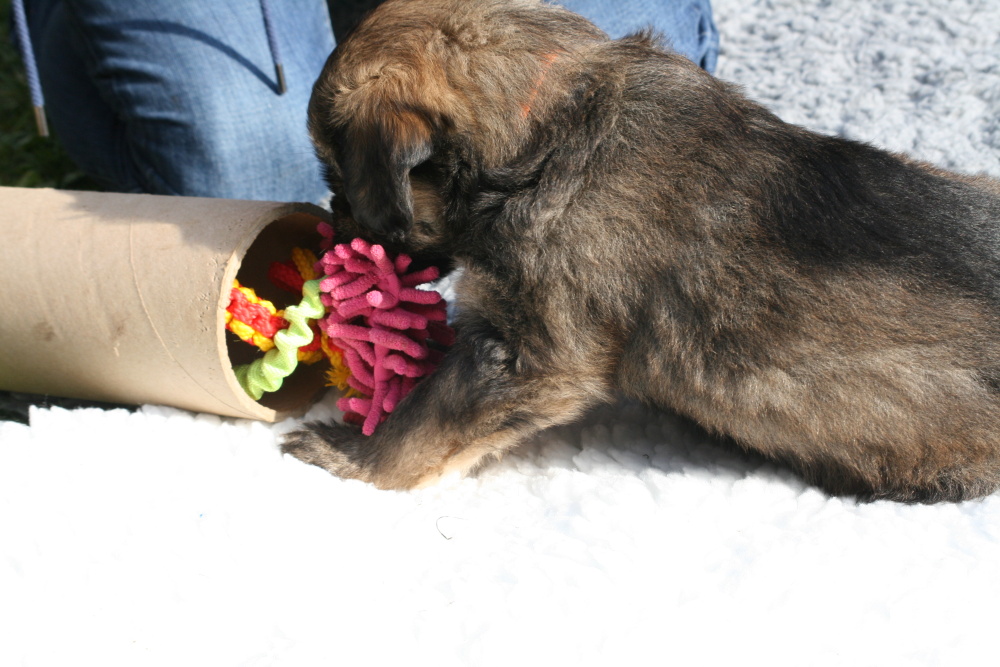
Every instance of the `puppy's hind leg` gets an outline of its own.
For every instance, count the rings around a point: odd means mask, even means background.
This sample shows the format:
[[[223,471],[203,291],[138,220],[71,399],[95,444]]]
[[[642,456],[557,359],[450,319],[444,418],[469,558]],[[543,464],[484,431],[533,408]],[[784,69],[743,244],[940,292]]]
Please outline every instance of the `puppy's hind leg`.
[[[429,485],[451,471],[468,471],[489,455],[500,455],[530,435],[546,427],[570,421],[589,406],[605,398],[598,384],[564,372],[518,373],[516,359],[505,342],[490,334],[467,334],[471,330],[490,330],[489,326],[466,327],[440,367],[413,390],[370,437],[351,426],[335,423],[311,423],[286,437],[282,450],[303,461],[321,467],[338,476],[362,480],[384,489],[405,489]]]

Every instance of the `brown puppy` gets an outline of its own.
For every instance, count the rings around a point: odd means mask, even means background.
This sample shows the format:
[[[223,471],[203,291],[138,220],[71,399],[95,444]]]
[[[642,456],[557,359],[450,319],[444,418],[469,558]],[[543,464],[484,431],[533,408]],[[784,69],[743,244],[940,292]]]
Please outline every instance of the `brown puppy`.
[[[373,12],[333,54],[314,91],[309,120],[319,157],[327,164],[342,227],[357,223],[359,233],[435,261],[445,257],[463,267],[459,293],[458,341],[438,370],[415,389],[371,438],[340,424],[313,424],[287,438],[285,451],[337,474],[392,489],[423,485],[452,470],[466,470],[546,427],[565,422],[619,392],[680,412],[751,449],[785,462],[831,492],[908,501],[959,500],[992,492],[1000,482],[1000,188],[995,181],[955,175],[861,144],[792,127],[644,34],[613,42],[580,16],[529,0],[390,0]]]

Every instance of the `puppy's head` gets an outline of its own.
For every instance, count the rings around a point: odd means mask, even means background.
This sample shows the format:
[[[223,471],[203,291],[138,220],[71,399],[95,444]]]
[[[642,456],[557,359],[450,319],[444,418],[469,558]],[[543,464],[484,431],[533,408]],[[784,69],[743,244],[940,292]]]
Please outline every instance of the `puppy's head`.
[[[501,165],[521,148],[531,122],[539,118],[550,95],[541,93],[540,86],[557,80],[546,76],[555,59],[568,61],[589,44],[606,40],[606,35],[579,15],[532,0],[389,0],[372,12],[333,52],[315,86],[309,108],[309,126],[318,156],[325,166],[336,206],[376,239],[417,249],[442,243],[446,205],[454,196],[455,183],[467,172]]]

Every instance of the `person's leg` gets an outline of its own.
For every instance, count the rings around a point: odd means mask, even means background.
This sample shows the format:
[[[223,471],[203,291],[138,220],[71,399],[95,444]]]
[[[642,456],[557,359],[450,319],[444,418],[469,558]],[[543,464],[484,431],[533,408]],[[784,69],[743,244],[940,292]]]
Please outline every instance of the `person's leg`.
[[[278,96],[259,0],[230,0],[223,2],[147,0],[28,0],[28,13],[53,127],[75,160],[91,173],[118,190],[283,200],[317,200],[326,194],[305,128],[305,111],[311,87],[333,45],[329,17],[322,0],[282,0],[272,3],[272,24],[290,85],[287,94]],[[717,52],[717,37],[708,0],[567,0],[561,4],[588,17],[613,37],[650,26],[664,34],[675,48],[711,72]],[[337,25],[344,33],[354,18],[378,0],[329,0],[335,13],[339,3],[346,19]]]
[[[229,0],[211,3],[200,0],[30,0],[28,14],[52,127],[77,163],[118,190],[237,198],[317,201],[327,193],[306,132],[306,110],[313,83],[333,47],[333,36],[324,0],[282,0],[271,2],[271,22],[289,89],[279,96],[274,64],[259,0]]]
[[[709,72],[714,72],[720,40],[713,20],[710,0],[546,0],[585,16],[613,38],[619,38],[642,29],[651,28],[666,37],[673,49],[684,55]],[[328,0],[337,40],[341,40],[365,13],[379,4],[379,0]]]
[[[33,49],[37,59],[46,101],[46,110],[50,125],[70,155],[89,175],[110,188],[122,191],[141,191],[124,162],[119,156],[115,118],[111,109],[101,98],[100,92],[87,73],[82,56],[82,46],[76,33],[68,29],[65,2],[61,0],[29,0],[25,3]]]
[[[663,35],[674,50],[684,55],[709,72],[714,72],[719,48],[719,38],[717,29],[713,21],[710,0],[557,0],[555,3],[588,18],[614,39],[649,27]]]

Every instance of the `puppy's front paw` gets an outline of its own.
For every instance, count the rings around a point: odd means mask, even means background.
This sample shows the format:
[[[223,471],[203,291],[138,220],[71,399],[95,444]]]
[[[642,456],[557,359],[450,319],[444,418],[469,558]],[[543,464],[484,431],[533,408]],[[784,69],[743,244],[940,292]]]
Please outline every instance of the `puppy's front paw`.
[[[313,422],[286,435],[281,446],[282,452],[293,456],[304,462],[320,467],[341,478],[371,481],[369,471],[363,459],[364,455],[365,436],[358,430],[350,426],[333,422],[329,423]]]

